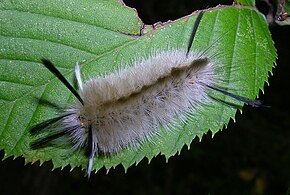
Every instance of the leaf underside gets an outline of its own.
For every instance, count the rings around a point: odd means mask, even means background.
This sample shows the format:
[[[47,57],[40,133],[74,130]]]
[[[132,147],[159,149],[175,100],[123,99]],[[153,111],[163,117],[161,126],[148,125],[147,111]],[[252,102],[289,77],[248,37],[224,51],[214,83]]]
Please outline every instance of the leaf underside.
[[[146,34],[139,35],[143,26],[135,11],[121,4],[116,0],[107,1],[103,0],[96,1],[66,0],[59,2],[54,0],[38,1],[34,0],[30,1],[17,0],[12,2],[8,1],[0,1],[0,121],[0,149],[4,149],[6,158],[10,156],[18,157],[23,156],[27,162],[44,161],[52,160],[54,168],[63,167],[70,165],[72,169],[78,166],[86,169],[88,161],[82,152],[77,152],[68,157],[62,158],[68,149],[52,147],[36,150],[31,150],[29,146],[32,140],[28,132],[32,126],[50,118],[57,116],[57,107],[63,107],[75,100],[68,90],[39,62],[41,58],[50,59],[71,83],[74,83],[74,65],[79,62],[83,79],[85,81],[98,75],[103,75],[118,70],[121,64],[130,65],[133,60],[149,57],[152,53],[168,49],[186,48],[189,37],[197,15],[194,13],[181,19],[151,28],[146,26]],[[204,15],[193,44],[193,49],[201,51],[210,47],[215,47],[219,52],[227,54],[227,62],[224,68],[229,71],[228,78],[232,93],[253,98],[262,90],[275,61],[276,57],[276,52],[264,17],[253,9],[244,7],[227,7],[209,8]],[[202,109],[195,117],[195,121],[184,125],[182,129],[174,128],[169,132],[161,129],[160,135],[152,138],[153,142],[146,141],[137,149],[128,148],[115,155],[97,157],[94,162],[94,169],[98,170],[104,166],[110,168],[122,164],[126,169],[135,163],[139,162],[145,157],[150,160],[158,154],[163,154],[167,158],[181,151],[184,144],[188,146],[196,136],[200,138],[210,130],[214,134],[223,128],[236,113],[236,109],[213,100],[213,106]],[[233,101],[227,97],[221,97],[226,101]]]

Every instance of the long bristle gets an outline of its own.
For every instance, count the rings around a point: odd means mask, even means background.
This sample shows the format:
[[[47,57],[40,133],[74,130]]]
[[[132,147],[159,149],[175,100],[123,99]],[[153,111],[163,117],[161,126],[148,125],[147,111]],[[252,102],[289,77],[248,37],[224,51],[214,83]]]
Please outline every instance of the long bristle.
[[[67,115],[62,115],[48,120],[38,124],[32,127],[29,131],[30,134],[33,135],[37,134],[38,133],[44,129],[45,129],[66,117],[70,115],[71,114],[65,114]]]
[[[92,127],[93,126],[89,125],[88,133],[87,144],[88,142],[87,149],[87,155],[89,159],[87,174],[88,172],[88,177],[89,179],[92,170],[93,162],[95,153],[94,144],[93,136],[92,131]]]
[[[220,89],[206,84],[202,82],[196,82],[206,87],[214,90],[226,95],[235,99],[243,102],[248,105],[251,105],[253,107],[260,107],[262,105],[262,101],[260,100],[252,100],[252,99],[237,95],[234,94]]]
[[[52,63],[52,62],[46,59],[41,59],[43,64],[44,64],[44,66],[48,69],[69,89],[79,101],[83,104],[83,100],[82,99],[78,93],[72,86],[59,71]]]
[[[202,10],[197,17],[197,18],[194,25],[189,41],[187,49],[186,55],[187,57],[192,46],[193,41],[195,37],[198,27],[201,21],[202,17],[204,13]]]

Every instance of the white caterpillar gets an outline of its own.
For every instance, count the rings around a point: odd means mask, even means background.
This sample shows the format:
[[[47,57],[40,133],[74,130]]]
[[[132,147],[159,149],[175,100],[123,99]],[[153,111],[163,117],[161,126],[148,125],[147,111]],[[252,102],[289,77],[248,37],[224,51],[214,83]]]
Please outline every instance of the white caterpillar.
[[[150,140],[151,136],[158,135],[158,129],[162,128],[169,129],[176,121],[176,119],[185,121],[188,115],[194,115],[197,109],[209,101],[208,90],[214,90],[223,93],[253,106],[258,106],[260,102],[241,97],[222,90],[217,87],[221,78],[216,73],[217,65],[206,53],[197,53],[190,50],[194,35],[204,12],[200,12],[194,27],[192,36],[189,42],[188,50],[177,50],[160,52],[143,61],[134,64],[129,68],[120,71],[104,77],[98,77],[90,80],[83,84],[81,80],[79,67],[76,65],[76,76],[79,86],[78,92],[72,87],[55,67],[47,60],[43,60],[43,64],[61,80],[72,92],[79,100],[64,111],[62,115],[44,122],[31,129],[31,134],[36,134],[46,129],[50,132],[48,136],[38,139],[31,144],[32,148],[37,148],[46,146],[55,143],[61,143],[67,141],[73,144],[72,151],[81,148],[86,148],[89,157],[88,174],[89,176],[92,169],[94,156],[100,153],[110,154],[118,152],[126,147],[135,147],[141,142],[145,140]]]

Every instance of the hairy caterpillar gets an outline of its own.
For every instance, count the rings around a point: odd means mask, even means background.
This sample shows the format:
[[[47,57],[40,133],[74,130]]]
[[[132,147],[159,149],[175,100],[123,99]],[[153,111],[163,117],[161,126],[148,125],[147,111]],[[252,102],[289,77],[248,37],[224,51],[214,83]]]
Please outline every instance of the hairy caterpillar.
[[[189,42],[187,50],[181,50],[163,51],[155,54],[148,59],[134,64],[130,67],[103,77],[98,77],[82,83],[78,64],[75,72],[79,87],[78,93],[48,59],[43,59],[42,62],[56,77],[60,79],[75,96],[79,100],[69,107],[65,109],[61,115],[37,125],[30,130],[31,135],[41,134],[45,129],[46,135],[37,139],[31,143],[31,147],[35,149],[53,144],[58,144],[71,143],[73,146],[70,151],[74,151],[81,148],[85,148],[89,159],[88,168],[88,176],[92,172],[93,158],[99,153],[112,154],[121,150],[126,147],[134,147],[144,140],[150,140],[150,137],[158,134],[158,129],[161,127],[168,129],[174,124],[177,118],[184,121],[190,115],[194,115],[197,109],[209,100],[208,91],[213,90],[219,92],[253,106],[258,106],[262,103],[258,100],[253,100],[230,93],[219,88],[220,81],[220,76],[216,74],[217,64],[207,52],[197,52],[191,51],[191,47],[195,34],[200,23],[204,12],[200,12],[195,22]]]

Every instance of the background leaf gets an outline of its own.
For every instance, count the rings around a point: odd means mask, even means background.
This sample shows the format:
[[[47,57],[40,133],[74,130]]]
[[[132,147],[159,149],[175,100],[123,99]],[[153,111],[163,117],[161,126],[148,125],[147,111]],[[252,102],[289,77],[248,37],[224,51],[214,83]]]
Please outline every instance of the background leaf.
[[[256,7],[255,6],[255,0],[236,0],[237,4],[244,6]]]
[[[42,4],[37,1],[17,1],[13,3],[4,1],[0,3],[1,42],[0,55],[0,75],[1,81],[0,104],[1,108],[0,115],[1,120],[0,133],[0,148],[5,150],[5,157],[12,156],[24,156],[27,162],[52,160],[55,167],[63,167],[70,164],[72,168],[78,166],[87,167],[87,160],[82,153],[77,153],[66,159],[60,158],[67,149],[51,148],[35,151],[30,150],[29,145],[31,139],[27,132],[31,126],[56,115],[56,109],[43,103],[39,103],[39,99],[51,102],[61,107],[74,100],[72,96],[58,80],[39,63],[40,58],[51,59],[71,82],[74,78],[73,71],[76,61],[80,62],[84,80],[103,74],[109,73],[119,68],[118,64],[128,64],[135,59],[145,58],[156,50],[164,50],[168,48],[185,48],[195,20],[196,14],[152,28],[147,26],[142,36],[132,36],[140,34],[142,24],[134,11],[121,5],[116,1],[48,1]],[[218,7],[207,11],[203,19],[204,23],[200,25],[194,46],[195,50],[202,50],[208,47],[222,36],[222,43],[217,44],[215,48],[226,53],[230,57],[225,68],[230,70],[238,62],[242,68],[230,72],[231,79],[240,81],[233,83],[235,93],[254,98],[262,88],[275,59],[275,50],[264,17],[255,11],[248,8]],[[142,160],[145,156],[150,160],[159,153],[163,154],[168,158],[180,150],[185,144],[189,145],[195,136],[200,137],[210,129],[214,133],[221,129],[235,114],[236,110],[215,102],[215,107],[210,107],[203,110],[196,116],[196,123],[187,125],[182,129],[174,129],[170,132],[161,131],[161,136],[154,138],[155,144],[146,141],[138,151],[127,149],[116,155],[97,158],[93,167],[97,170],[104,166],[108,168],[113,167],[121,163],[126,169],[134,163]],[[101,20],[109,15],[110,21]],[[68,5],[64,11],[61,3]],[[246,60],[242,62],[244,56],[248,56]]]
[[[282,5],[282,10],[279,9],[281,9],[280,4],[280,0],[278,0],[275,2],[277,7],[276,14],[280,11],[280,12],[284,13],[286,12],[288,16],[288,18],[287,16],[284,20],[280,21],[276,18],[275,22],[279,25],[283,26],[288,25],[290,25],[290,16],[289,18],[290,10],[290,2],[289,0],[285,0],[284,5],[283,7]]]
[[[236,0],[236,1],[239,5],[246,6],[255,7],[255,0]]]

